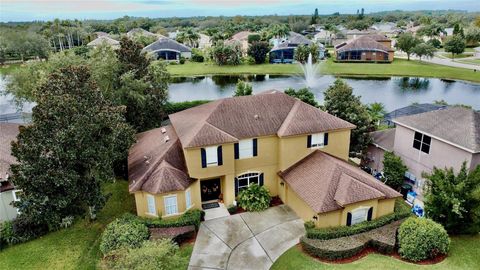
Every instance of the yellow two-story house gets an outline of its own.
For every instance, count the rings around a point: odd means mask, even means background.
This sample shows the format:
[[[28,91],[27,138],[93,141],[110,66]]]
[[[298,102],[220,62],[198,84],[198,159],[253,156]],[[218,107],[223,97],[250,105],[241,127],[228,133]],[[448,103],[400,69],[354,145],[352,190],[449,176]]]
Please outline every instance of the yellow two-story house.
[[[354,224],[393,212],[394,201],[400,194],[361,170],[347,163],[351,130],[356,126],[278,91],[268,91],[256,95],[221,99],[170,115],[170,125],[137,134],[137,141],[132,147],[129,154],[129,191],[135,195],[137,214],[143,216],[167,218],[181,214],[192,207],[201,209],[204,204],[221,201],[226,205],[235,204],[238,193],[253,183],[266,187],[272,196],[277,196],[305,220],[314,220],[319,227]]]

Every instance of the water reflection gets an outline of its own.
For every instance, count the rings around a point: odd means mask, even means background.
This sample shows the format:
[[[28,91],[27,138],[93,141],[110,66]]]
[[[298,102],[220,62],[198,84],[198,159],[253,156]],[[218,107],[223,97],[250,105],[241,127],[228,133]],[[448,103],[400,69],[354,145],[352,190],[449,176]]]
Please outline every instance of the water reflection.
[[[431,78],[401,77],[346,77],[342,78],[354,89],[354,94],[360,96],[363,103],[383,102],[388,110],[392,110],[409,105],[414,102],[423,103],[432,103],[436,100],[445,100],[452,104],[466,104],[480,110],[480,84]],[[239,79],[252,83],[254,93],[272,89],[283,90],[290,87],[297,89],[305,86],[304,78],[300,76],[262,75],[230,75],[224,76],[184,77],[171,82],[169,89],[169,93],[171,101],[179,101],[203,99],[211,99],[210,100],[232,96],[235,86]],[[319,103],[323,104],[324,92],[327,88],[337,78],[333,76],[321,76],[311,90]]]

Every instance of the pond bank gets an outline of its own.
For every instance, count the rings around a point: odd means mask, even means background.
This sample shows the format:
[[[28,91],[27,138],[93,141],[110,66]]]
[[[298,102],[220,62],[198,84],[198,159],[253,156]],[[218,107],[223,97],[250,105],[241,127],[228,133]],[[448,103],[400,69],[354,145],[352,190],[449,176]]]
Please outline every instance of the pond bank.
[[[424,77],[439,78],[455,80],[462,80],[480,83],[480,70],[476,72],[472,70],[439,65],[413,60],[409,61],[402,59],[395,59],[393,63],[389,64],[355,63],[335,63],[330,59],[320,64],[320,73],[328,75],[355,76],[384,76],[401,76]],[[229,75],[252,74],[291,75],[296,75],[301,73],[301,69],[298,65],[284,64],[238,65],[240,66],[219,66],[212,63],[198,63],[188,62],[183,65],[169,65],[168,69],[172,76],[188,76],[211,75]]]

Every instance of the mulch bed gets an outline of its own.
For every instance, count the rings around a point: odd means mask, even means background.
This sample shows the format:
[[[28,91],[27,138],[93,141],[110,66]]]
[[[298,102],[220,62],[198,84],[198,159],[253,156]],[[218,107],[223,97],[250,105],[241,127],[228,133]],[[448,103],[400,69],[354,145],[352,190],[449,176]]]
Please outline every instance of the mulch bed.
[[[165,238],[171,239],[179,244],[181,244],[186,241],[190,240],[190,239],[195,237],[196,232],[195,230],[195,226],[191,225],[189,226],[178,227],[158,228],[151,228],[149,229],[150,233],[150,240],[164,239]]]
[[[282,205],[284,204],[278,196],[274,196],[276,197],[272,197],[270,203],[269,207],[272,207]],[[229,213],[232,215],[243,213],[248,211],[239,206],[237,206],[237,208],[235,212],[233,213]]]
[[[297,243],[296,248],[303,252],[303,253],[316,260],[324,263],[339,264],[346,264],[351,263],[360,259],[372,253],[375,253],[397,259],[404,262],[421,265],[430,265],[440,263],[448,256],[444,255],[438,256],[436,258],[415,262],[409,261],[404,259],[400,257],[399,253],[397,251],[391,255],[387,255],[377,252],[374,248],[368,247],[362,250],[362,251],[351,257],[342,259],[335,260],[331,260],[321,259],[317,257],[312,256],[302,249],[302,245]]]

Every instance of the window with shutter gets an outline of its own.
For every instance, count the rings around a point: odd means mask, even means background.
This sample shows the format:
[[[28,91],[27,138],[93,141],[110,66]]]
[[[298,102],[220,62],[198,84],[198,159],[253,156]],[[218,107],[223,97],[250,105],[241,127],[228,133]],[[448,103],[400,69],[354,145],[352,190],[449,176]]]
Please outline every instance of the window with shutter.
[[[206,161],[206,165],[207,167],[212,166],[217,166],[218,164],[218,157],[217,146],[213,146],[204,148],[205,149]]]
[[[244,140],[240,140],[238,144],[239,146],[239,159],[249,158],[253,157],[253,140],[251,139],[246,139]]]
[[[367,208],[361,207],[363,208],[358,208],[352,211],[351,214],[352,214],[351,221],[351,225],[354,225],[362,222],[367,220],[367,216],[369,208]]]
[[[152,215],[156,215],[157,213],[156,214],[155,197],[153,195],[147,194],[146,199],[147,197],[147,213]]]
[[[317,147],[320,148],[324,146],[325,144],[325,133],[318,133],[316,134],[312,134],[311,137],[311,147],[313,148]]]

